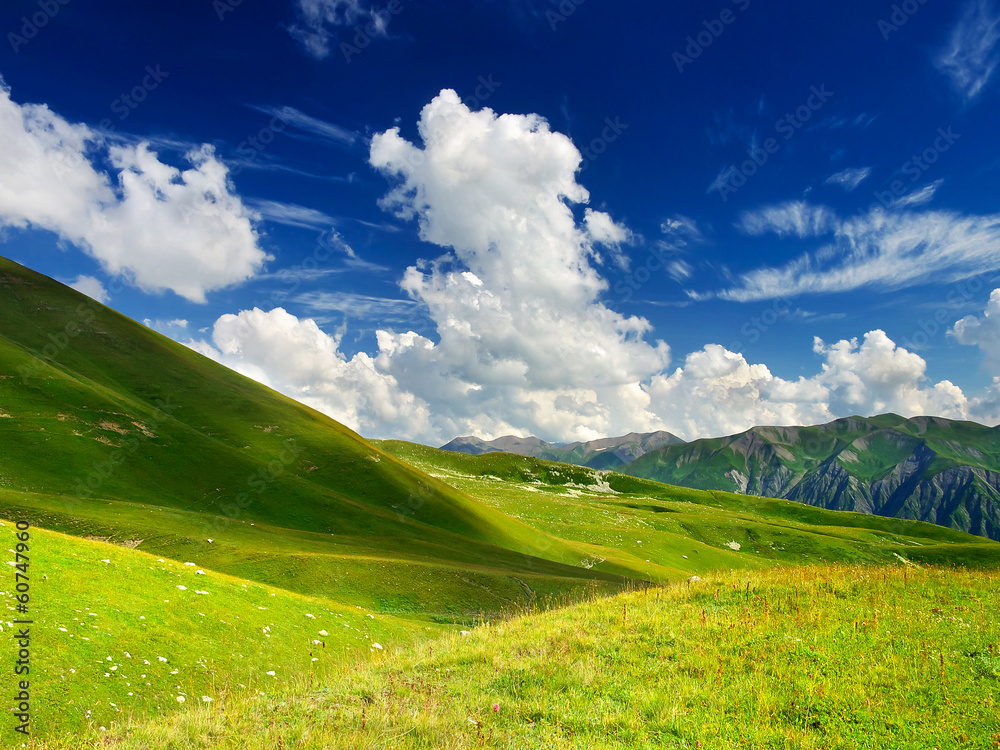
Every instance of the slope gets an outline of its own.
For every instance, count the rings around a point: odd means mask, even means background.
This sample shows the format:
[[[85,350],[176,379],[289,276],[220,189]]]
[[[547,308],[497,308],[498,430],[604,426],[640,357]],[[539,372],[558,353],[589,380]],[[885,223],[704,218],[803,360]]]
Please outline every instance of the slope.
[[[817,563],[821,561],[895,565],[903,560],[990,568],[1000,566],[1000,543],[931,524],[809,507],[789,501],[675,487],[620,474],[503,453],[472,456],[399,441],[377,443],[385,451],[416,466],[486,503],[574,546],[578,564],[597,570],[632,571],[632,577],[662,582],[712,570]]]
[[[585,587],[590,580],[611,587],[622,578],[536,559],[539,532],[390,457],[331,419],[231,371],[64,286],[0,258],[0,511],[66,532],[140,541],[141,548],[162,554],[185,551],[188,558],[217,569],[314,594],[361,597],[372,605],[381,596],[383,607],[454,615],[498,609],[523,597],[522,574],[533,576],[541,591]],[[384,586],[374,560],[400,579],[424,578],[443,567],[448,583],[436,587]],[[484,580],[461,580],[470,566],[483,572]],[[548,544],[558,554],[558,539]]]

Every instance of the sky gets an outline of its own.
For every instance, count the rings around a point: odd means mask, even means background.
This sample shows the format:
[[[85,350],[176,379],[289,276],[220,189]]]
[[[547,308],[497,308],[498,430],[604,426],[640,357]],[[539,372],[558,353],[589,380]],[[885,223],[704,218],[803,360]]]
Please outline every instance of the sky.
[[[181,0],[164,4],[100,0],[4,0],[0,22],[0,254],[62,281],[181,343],[332,416],[367,437],[409,439],[438,446],[457,436],[533,435],[560,442],[666,429],[686,439],[731,434],[760,424],[818,424],[847,415],[922,414],[1000,423],[1000,140],[995,133],[1000,107],[1000,6],[994,0],[807,3],[785,0],[717,0],[680,3],[585,0]]]

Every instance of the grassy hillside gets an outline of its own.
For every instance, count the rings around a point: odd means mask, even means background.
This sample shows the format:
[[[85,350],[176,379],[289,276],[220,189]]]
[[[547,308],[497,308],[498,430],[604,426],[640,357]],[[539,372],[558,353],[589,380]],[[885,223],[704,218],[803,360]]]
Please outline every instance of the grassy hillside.
[[[132,750],[143,748],[479,748],[749,748],[994,748],[1000,744],[997,696],[1000,692],[1000,625],[994,615],[1000,605],[1000,578],[995,575],[901,567],[893,569],[834,567],[724,572],[690,585],[656,588],[530,616],[417,646],[357,659],[319,685],[303,682],[289,689],[235,695],[151,722],[124,722],[92,735],[104,747]],[[71,746],[52,742],[45,750]]]
[[[33,621],[31,663],[32,724],[38,736],[72,736],[83,729],[109,726],[128,717],[141,721],[202,703],[211,703],[239,690],[276,689],[311,676],[322,680],[350,653],[369,659],[375,642],[388,649],[439,634],[440,626],[403,620],[319,597],[310,597],[224,575],[213,570],[115,545],[31,528],[28,556],[31,593],[28,615]],[[9,634],[15,617],[14,573],[6,567],[0,593],[6,611],[0,626]],[[0,526],[6,544],[14,547],[14,523],[8,518]],[[16,736],[7,724],[0,731],[4,741]]]
[[[636,570],[636,577],[663,581],[716,569],[749,568],[837,561],[855,564],[897,564],[901,559],[938,564],[959,564],[974,567],[1000,567],[1000,544],[935,525],[856,513],[828,511],[787,501],[675,487],[620,474],[503,453],[470,456],[399,441],[378,442],[380,448],[445,481],[486,504],[576,546],[579,562],[593,565],[593,570]]]
[[[929,417],[906,419],[892,413],[870,418],[852,417],[813,427],[757,427],[735,436],[700,440],[655,449],[626,465],[621,471],[639,477],[698,489],[735,491],[789,499],[816,506],[932,522],[974,534],[1000,539],[1000,429],[972,423]]]
[[[139,542],[140,549],[161,555],[176,555],[240,577],[399,612],[422,612],[457,620],[485,610],[497,612],[537,591],[551,593],[585,588],[593,581],[607,590],[621,583],[622,577],[535,558],[542,545],[559,555],[562,544],[382,452],[331,419],[231,371],[52,280],[0,258],[0,514],[24,517],[46,528]]]

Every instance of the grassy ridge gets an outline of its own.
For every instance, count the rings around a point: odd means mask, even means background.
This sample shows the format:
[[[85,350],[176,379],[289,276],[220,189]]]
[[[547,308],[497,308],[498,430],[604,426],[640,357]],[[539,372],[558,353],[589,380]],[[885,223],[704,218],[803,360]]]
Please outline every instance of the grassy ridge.
[[[992,748],[1000,746],[997,696],[1000,691],[1000,576],[924,568],[819,567],[724,572],[694,584],[651,589],[517,619],[513,621],[350,664],[320,687],[304,682],[289,690],[234,698],[146,724],[115,725],[100,746],[120,749],[284,747],[315,748],[581,748],[913,748]]]

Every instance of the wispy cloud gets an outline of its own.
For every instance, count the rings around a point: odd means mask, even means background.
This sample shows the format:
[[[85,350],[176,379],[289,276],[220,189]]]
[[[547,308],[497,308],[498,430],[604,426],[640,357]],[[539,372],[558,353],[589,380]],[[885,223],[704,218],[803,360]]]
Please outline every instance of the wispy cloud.
[[[967,101],[971,101],[979,95],[988,83],[999,63],[995,50],[1000,38],[1000,18],[989,0],[972,0],[964,9],[958,22],[951,32],[948,41],[935,59],[935,65],[950,78],[953,87]]]
[[[418,316],[417,303],[409,300],[378,297],[346,292],[336,292],[317,291],[303,293],[295,297],[294,301],[313,313],[330,312],[338,312],[353,318],[378,321],[385,324],[409,322]]]
[[[288,29],[292,36],[301,43],[308,53],[319,60],[329,56],[331,43],[335,40],[337,27],[351,28],[359,24],[374,31],[374,36],[385,36],[385,16],[378,14],[369,3],[359,0],[297,0],[296,7],[299,21]]]
[[[746,212],[741,217],[736,226],[740,231],[753,236],[768,234],[776,234],[781,237],[794,236],[799,238],[814,237],[829,233],[835,229],[837,224],[837,217],[832,211],[824,206],[798,201],[793,201]]]
[[[362,259],[358,255],[350,244],[334,229],[320,237],[320,244],[332,250],[345,256],[345,264],[349,266],[360,270],[379,271],[386,271],[390,270],[388,267]]]
[[[325,121],[307,114],[293,107],[287,105],[280,107],[251,105],[251,109],[276,117],[284,123],[339,145],[349,146],[354,144],[359,138],[358,134],[339,125]]]
[[[832,175],[825,180],[825,184],[838,185],[848,192],[852,191],[858,187],[871,173],[871,167],[865,167],[861,168],[851,168],[845,169]]]
[[[943,183],[943,179],[940,179],[918,190],[900,197],[891,203],[891,207],[895,209],[904,208],[908,208],[925,204],[931,201],[940,187]]]
[[[909,211],[891,212],[876,209],[865,215],[847,220],[831,219],[832,241],[782,266],[758,269],[740,276],[735,286],[708,296],[741,301],[748,301],[811,293],[844,292],[863,288],[898,289],[930,282],[951,283],[997,268],[1000,263],[1000,215],[964,216],[953,212],[929,211],[918,213]],[[801,237],[809,235],[789,231],[788,212],[774,211],[770,232],[783,236],[791,234]],[[754,234],[765,234],[768,230],[763,211],[753,216]]]
[[[337,223],[336,219],[318,210],[299,205],[267,200],[254,200],[247,203],[264,219],[276,223],[303,228],[325,230],[329,229]]]

